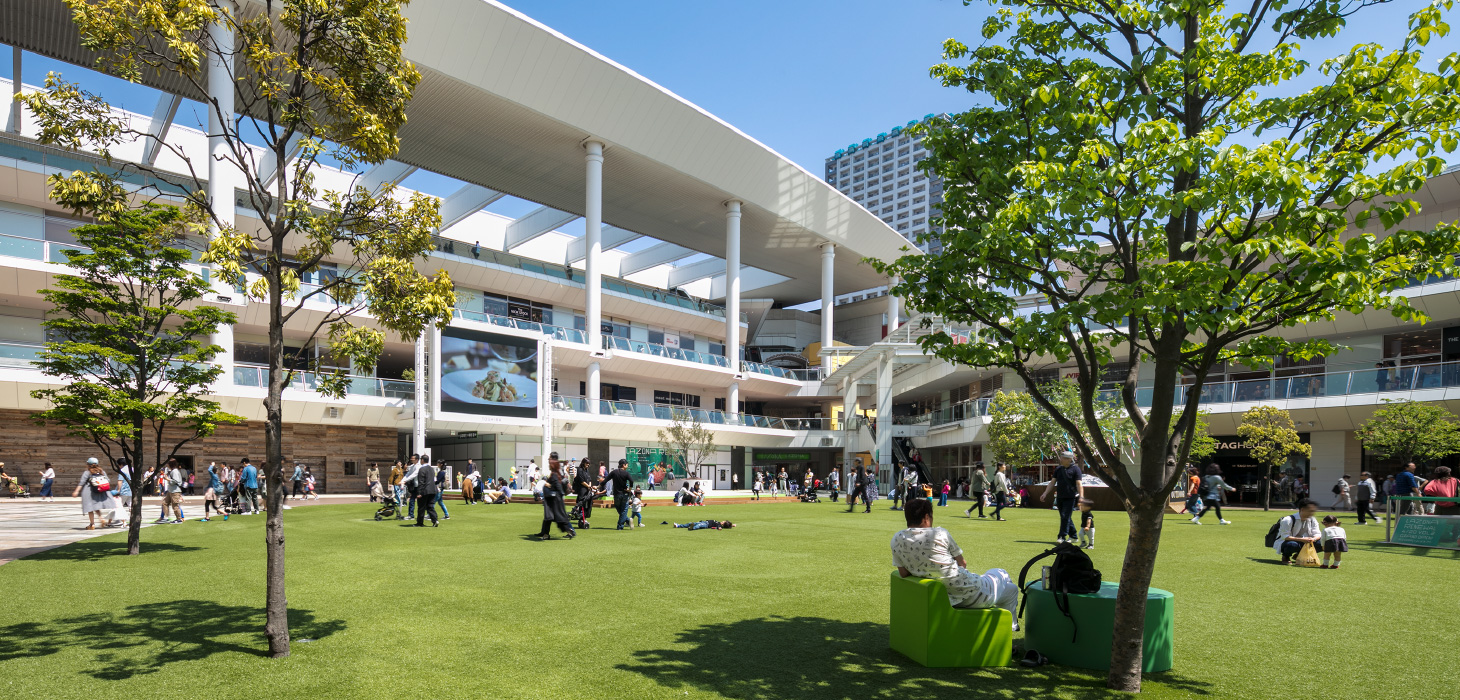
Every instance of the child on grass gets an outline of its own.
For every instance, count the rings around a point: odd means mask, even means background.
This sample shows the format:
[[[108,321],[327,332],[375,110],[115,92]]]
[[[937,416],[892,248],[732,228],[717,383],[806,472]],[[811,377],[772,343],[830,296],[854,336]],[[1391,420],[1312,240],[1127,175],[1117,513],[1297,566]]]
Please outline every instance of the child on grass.
[[[633,518],[637,521],[637,527],[643,527],[641,510],[643,506],[642,497],[642,489],[636,488],[633,493],[631,504]]]
[[[1339,519],[1335,516],[1328,516],[1323,519],[1320,539],[1323,556],[1321,568],[1328,569],[1338,569],[1341,562],[1342,553],[1347,552],[1346,533],[1340,525]],[[1333,565],[1329,565],[1330,555],[1333,559]]]
[[[1080,512],[1081,523],[1080,526],[1080,544],[1083,549],[1094,549],[1093,541],[1095,533],[1095,529],[1092,509],[1093,505],[1093,501],[1089,499],[1081,499],[1078,505]]]

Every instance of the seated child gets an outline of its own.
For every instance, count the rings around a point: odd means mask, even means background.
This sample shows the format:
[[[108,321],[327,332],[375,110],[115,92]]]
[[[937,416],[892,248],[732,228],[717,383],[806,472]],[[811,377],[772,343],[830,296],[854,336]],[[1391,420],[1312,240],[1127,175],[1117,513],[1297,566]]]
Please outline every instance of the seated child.
[[[891,542],[893,562],[901,576],[941,580],[948,592],[950,603],[958,608],[986,608],[999,607],[1011,611],[1014,629],[1018,630],[1018,588],[1005,569],[993,568],[980,575],[967,570],[963,553],[946,529],[932,526],[932,501],[925,499],[914,499],[906,504],[904,513],[908,527],[895,535]]]
[[[1346,533],[1340,525],[1339,519],[1334,516],[1328,516],[1323,519],[1320,537],[1320,547],[1323,554],[1321,568],[1328,569],[1338,569],[1341,562],[1342,553],[1347,552]],[[1333,560],[1333,565],[1329,565],[1330,555]]]

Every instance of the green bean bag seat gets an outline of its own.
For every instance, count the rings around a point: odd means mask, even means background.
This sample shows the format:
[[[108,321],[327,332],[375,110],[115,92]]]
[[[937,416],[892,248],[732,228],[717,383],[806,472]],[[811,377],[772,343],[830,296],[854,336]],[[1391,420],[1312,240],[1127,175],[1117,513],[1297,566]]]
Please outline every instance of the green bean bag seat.
[[[1036,650],[1056,664],[1095,670],[1109,670],[1118,583],[1104,582],[1099,593],[1068,595],[1069,611],[1074,623],[1059,609],[1055,595],[1036,581],[1026,591],[1024,632],[1026,648]],[[1152,588],[1148,592],[1143,644],[1143,673],[1169,671],[1173,665],[1173,645],[1174,595],[1168,591]]]
[[[927,667],[993,667],[1009,665],[1012,654],[1012,614],[1001,608],[975,609],[954,608],[950,603],[946,589],[941,581],[912,577],[904,578],[893,570],[890,582],[890,636],[892,649]]]

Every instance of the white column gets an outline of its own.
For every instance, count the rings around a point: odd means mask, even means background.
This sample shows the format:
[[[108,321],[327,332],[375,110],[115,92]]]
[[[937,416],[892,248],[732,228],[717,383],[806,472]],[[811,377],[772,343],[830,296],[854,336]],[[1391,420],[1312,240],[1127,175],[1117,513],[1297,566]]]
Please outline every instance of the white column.
[[[22,119],[22,107],[20,98],[22,93],[22,49],[17,46],[13,47],[12,93],[9,116],[8,130],[17,134],[21,133]]]
[[[889,355],[884,355],[879,361],[877,373],[876,396],[877,407],[876,424],[876,452],[879,472],[885,471],[893,462],[892,447],[892,424],[891,420],[892,406],[893,358]]]
[[[844,441],[843,460],[844,470],[851,465],[860,433],[860,431],[853,430],[858,410],[858,384],[854,381],[849,381],[843,396],[843,421]]]
[[[740,373],[740,317],[741,265],[741,202],[734,200],[727,202],[726,223],[726,294],[725,313],[726,331],[725,352],[733,372]],[[729,409],[733,414],[736,410],[733,404]]]
[[[589,414],[598,414],[600,410],[600,395],[601,379],[600,366],[598,362],[592,362],[588,365],[585,392],[585,398]]]
[[[829,351],[833,342],[833,317],[834,295],[833,289],[834,275],[835,244],[827,243],[822,245],[821,314],[821,345],[823,352]],[[832,360],[831,356],[825,356],[822,363],[824,374],[829,375],[832,370]]]
[[[424,454],[426,438],[427,389],[426,376],[427,372],[426,349],[426,336],[424,332],[417,339],[415,345],[414,378],[413,444],[412,452]]]
[[[889,291],[887,297],[887,326],[889,335],[895,331],[900,325],[899,299],[896,295],[892,293],[892,288],[898,284],[898,278],[894,276],[889,278]]]
[[[233,131],[235,91],[233,68],[234,36],[231,28],[224,22],[217,22],[208,27],[209,36],[217,47],[217,54],[210,56],[207,75],[208,98],[210,103],[216,102],[216,107],[209,105],[208,128],[209,157],[207,164],[207,195],[220,225],[231,227],[235,219],[234,182],[235,167],[229,160],[229,149],[223,134]],[[210,224],[210,231],[216,232],[219,223]]]
[[[222,348],[214,357],[214,364],[220,367],[223,371],[215,385],[230,385],[234,383],[234,333],[232,324],[223,323],[209,336],[209,342]]]
[[[601,304],[602,201],[603,143],[588,140],[585,145],[586,150],[585,255],[585,312],[587,340],[592,352],[602,349],[601,323],[602,319]]]
[[[740,388],[738,382],[731,382],[727,390],[726,407],[726,411],[727,415],[732,416],[738,415],[739,396]]]
[[[543,396],[540,400],[542,428],[542,436],[537,463],[545,470],[547,466],[547,456],[552,450],[553,424],[552,397],[552,384],[556,371],[553,360],[553,343],[544,343],[539,363],[540,390]]]

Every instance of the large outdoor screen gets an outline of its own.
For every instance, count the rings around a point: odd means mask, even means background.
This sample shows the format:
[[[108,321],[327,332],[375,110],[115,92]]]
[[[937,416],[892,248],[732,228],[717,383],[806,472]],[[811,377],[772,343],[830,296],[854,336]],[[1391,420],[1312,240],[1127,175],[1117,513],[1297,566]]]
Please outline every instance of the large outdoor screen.
[[[536,418],[538,414],[539,343],[535,340],[453,327],[441,331],[438,361],[440,410],[444,412],[488,416]]]

